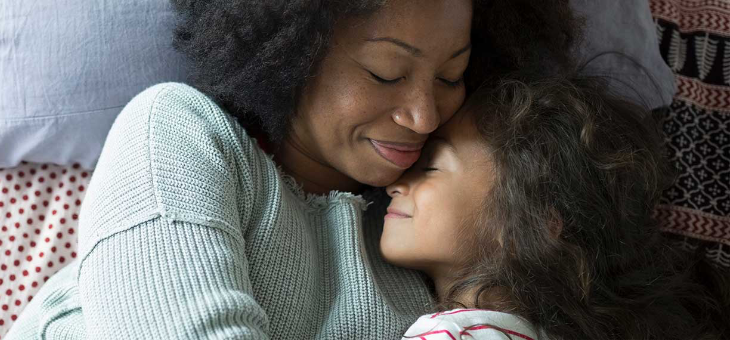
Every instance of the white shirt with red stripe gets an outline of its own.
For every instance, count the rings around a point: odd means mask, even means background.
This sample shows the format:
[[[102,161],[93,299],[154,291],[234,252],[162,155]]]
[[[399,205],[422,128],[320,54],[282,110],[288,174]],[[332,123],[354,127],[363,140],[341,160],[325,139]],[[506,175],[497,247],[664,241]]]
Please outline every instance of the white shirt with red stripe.
[[[422,316],[410,327],[401,340],[420,339],[418,340],[537,340],[537,334],[531,324],[521,317],[511,314],[487,310],[471,309],[456,309]]]

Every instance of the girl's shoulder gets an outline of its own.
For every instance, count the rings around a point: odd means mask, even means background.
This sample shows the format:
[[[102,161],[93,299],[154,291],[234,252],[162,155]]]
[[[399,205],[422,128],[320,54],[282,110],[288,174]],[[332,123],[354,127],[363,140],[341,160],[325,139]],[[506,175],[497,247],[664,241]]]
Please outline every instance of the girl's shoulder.
[[[429,340],[450,339],[467,339],[490,340],[494,339],[531,340],[539,338],[530,323],[517,315],[489,310],[475,309],[455,309],[422,316],[411,326],[402,339],[425,339]]]

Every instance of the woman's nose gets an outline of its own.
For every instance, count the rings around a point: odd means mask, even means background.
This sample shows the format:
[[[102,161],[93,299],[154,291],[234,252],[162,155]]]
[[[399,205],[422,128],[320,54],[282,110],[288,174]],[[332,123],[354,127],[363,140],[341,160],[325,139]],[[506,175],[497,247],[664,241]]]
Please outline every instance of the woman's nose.
[[[419,134],[424,135],[429,134],[438,128],[441,122],[441,118],[437,107],[434,93],[433,84],[422,84],[413,88],[410,94],[403,97],[404,103],[399,110],[393,113],[393,120],[399,125],[407,128]]]

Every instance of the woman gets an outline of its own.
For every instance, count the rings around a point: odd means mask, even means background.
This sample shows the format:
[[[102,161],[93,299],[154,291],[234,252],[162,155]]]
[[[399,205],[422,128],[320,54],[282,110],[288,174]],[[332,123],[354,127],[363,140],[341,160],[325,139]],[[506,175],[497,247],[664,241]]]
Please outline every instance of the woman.
[[[377,204],[371,209],[361,195],[367,186],[387,186],[417,159],[428,134],[448,120],[461,105],[468,90],[496,69],[507,71],[527,65],[539,65],[551,70],[569,65],[568,51],[573,39],[573,20],[565,1],[537,6],[529,1],[412,0],[372,1],[220,1],[174,1],[181,18],[174,43],[197,64],[195,88],[180,84],[162,84],[149,89],[132,100],[116,120],[94,174],[80,216],[80,258],[50,279],[17,321],[5,339],[51,338],[80,339],[180,339],[237,338],[246,339],[396,339],[432,302],[421,275],[383,263],[377,248],[384,196],[366,195]],[[274,154],[272,161],[235,119],[260,128]]]

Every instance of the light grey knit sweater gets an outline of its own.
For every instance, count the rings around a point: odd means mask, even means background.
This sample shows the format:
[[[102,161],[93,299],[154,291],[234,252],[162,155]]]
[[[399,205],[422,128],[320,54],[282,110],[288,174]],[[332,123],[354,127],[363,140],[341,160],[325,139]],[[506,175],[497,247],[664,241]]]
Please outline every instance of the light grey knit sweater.
[[[290,180],[282,176],[274,163],[230,116],[203,94],[188,85],[169,83],[151,87],[132,100],[115,121],[88,189],[80,214],[79,237],[79,258],[51,278],[29,304],[4,339],[398,339],[432,302],[420,274],[385,264],[378,253],[378,240],[382,226],[382,207],[367,204],[364,198],[347,193],[305,197]]]

